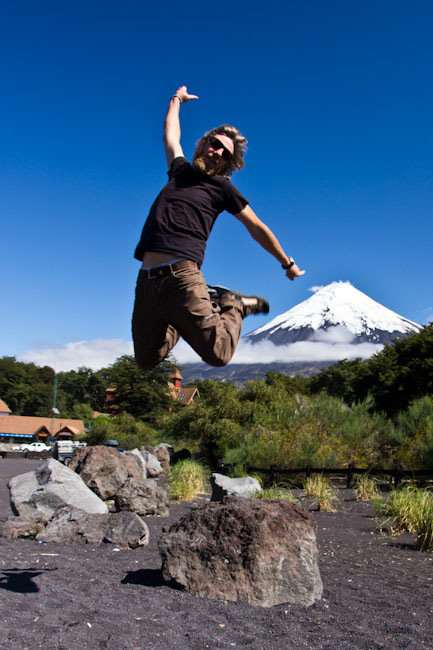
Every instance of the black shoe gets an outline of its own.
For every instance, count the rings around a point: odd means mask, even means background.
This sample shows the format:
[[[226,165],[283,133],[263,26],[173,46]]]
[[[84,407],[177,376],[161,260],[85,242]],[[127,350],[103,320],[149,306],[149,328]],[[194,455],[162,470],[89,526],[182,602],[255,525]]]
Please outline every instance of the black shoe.
[[[243,309],[243,317],[253,314],[265,314],[269,313],[269,303],[263,298],[259,296],[246,296],[240,292],[236,292],[220,285],[213,286],[207,286],[210,298],[214,302],[218,303],[221,296],[227,294],[233,295],[238,300],[242,303]]]

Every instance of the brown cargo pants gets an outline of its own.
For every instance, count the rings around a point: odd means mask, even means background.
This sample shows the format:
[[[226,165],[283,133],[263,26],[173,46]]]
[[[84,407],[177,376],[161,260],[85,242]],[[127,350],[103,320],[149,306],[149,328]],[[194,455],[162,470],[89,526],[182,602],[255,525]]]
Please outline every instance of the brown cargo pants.
[[[181,336],[199,355],[203,361],[213,366],[225,366],[233,356],[241,334],[243,315],[242,304],[230,294],[221,295],[219,307],[210,301],[205,280],[196,263],[186,260],[169,266],[155,267],[149,270],[141,270],[138,276],[132,322],[132,330],[136,362],[144,370],[150,370],[163,360],[174,347]]]

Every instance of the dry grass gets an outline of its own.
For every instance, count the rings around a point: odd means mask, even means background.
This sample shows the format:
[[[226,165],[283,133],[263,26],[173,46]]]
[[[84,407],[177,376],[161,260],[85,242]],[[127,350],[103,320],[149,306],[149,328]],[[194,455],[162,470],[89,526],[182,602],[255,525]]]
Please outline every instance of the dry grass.
[[[378,480],[376,478],[372,477],[367,474],[364,474],[357,477],[356,481],[355,490],[356,499],[362,501],[370,501],[375,499],[379,500],[381,495],[380,493]]]
[[[322,475],[318,474],[317,475],[311,476],[307,478],[304,484],[304,489],[306,497],[312,497],[315,499],[317,506],[320,511],[331,512],[335,512],[336,510],[335,505],[340,501],[337,490],[333,488],[330,481]]]
[[[417,545],[420,550],[433,552],[433,493],[429,490],[417,488],[414,485],[393,491],[385,504],[375,504],[375,508],[376,514],[387,517],[381,527],[386,527],[393,533],[407,532],[416,534],[417,538]]]

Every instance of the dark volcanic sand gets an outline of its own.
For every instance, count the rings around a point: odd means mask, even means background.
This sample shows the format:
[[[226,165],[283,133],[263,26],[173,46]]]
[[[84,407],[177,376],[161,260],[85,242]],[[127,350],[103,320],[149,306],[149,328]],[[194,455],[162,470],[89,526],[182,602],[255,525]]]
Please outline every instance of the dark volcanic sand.
[[[160,561],[157,545],[162,526],[177,519],[192,504],[172,505],[169,518],[148,517],[151,544],[145,549],[116,551],[112,544],[99,547],[45,544],[29,540],[0,540],[0,561],[1,611],[0,648],[63,650],[105,649],[142,650],[190,650],[248,648],[252,650],[325,649],[433,649],[433,555],[414,551],[412,536],[406,535],[390,539],[376,532],[377,521],[371,518],[370,505],[354,501],[351,491],[340,489],[342,501],[337,513],[316,513],[321,574],[324,585],[323,599],[310,608],[286,605],[265,609],[238,603],[204,600],[173,589],[161,584]],[[10,515],[7,482],[12,476],[34,468],[39,461],[0,459],[0,521]]]

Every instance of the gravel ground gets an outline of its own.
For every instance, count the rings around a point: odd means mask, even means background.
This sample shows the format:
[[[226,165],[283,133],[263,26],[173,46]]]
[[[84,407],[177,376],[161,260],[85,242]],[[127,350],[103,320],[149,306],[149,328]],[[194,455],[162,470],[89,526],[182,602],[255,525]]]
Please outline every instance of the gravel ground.
[[[146,521],[150,530],[150,545],[144,549],[118,550],[110,544],[96,548],[74,545],[40,544],[32,540],[0,540],[0,586],[3,590],[0,608],[0,648],[63,650],[109,649],[118,650],[196,650],[213,649],[287,650],[291,649],[328,650],[409,649],[433,649],[433,554],[416,552],[412,535],[389,538],[380,534],[369,504],[356,502],[350,490],[340,489],[342,501],[336,513],[314,513],[318,526],[318,542],[324,594],[320,602],[309,608],[287,605],[264,609],[241,603],[205,600],[167,587],[162,583],[157,543],[163,526],[178,519],[192,504],[172,504],[169,518],[148,517]],[[9,478],[34,468],[39,462],[31,460],[0,459],[0,521],[11,515],[7,485]]]

